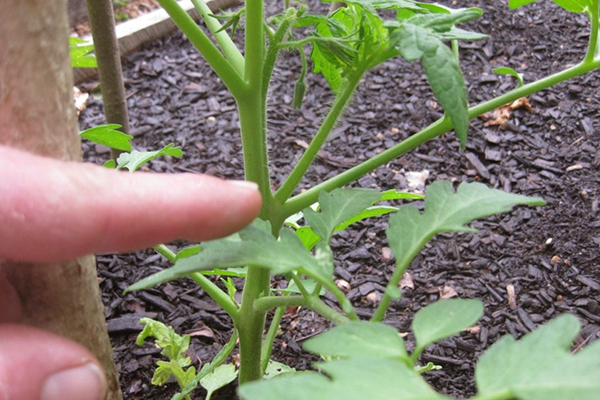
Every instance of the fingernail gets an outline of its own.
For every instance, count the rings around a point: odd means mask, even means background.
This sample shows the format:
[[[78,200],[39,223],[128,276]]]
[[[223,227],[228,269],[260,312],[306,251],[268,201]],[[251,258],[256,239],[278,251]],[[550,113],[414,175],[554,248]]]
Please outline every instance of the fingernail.
[[[259,189],[258,185],[254,182],[242,180],[235,180],[231,181],[228,181],[233,185],[245,188],[249,190],[257,190]]]
[[[104,400],[106,396],[107,387],[105,375],[101,369],[94,363],[90,363],[77,367],[61,371],[49,376],[43,384],[41,393],[40,400]]]

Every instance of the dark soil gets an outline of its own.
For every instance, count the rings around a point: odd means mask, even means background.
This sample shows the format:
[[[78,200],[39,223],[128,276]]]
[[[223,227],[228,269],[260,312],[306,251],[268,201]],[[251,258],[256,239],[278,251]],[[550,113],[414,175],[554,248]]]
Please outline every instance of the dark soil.
[[[482,182],[505,191],[546,198],[547,207],[517,209],[513,212],[472,224],[480,233],[442,235],[433,240],[414,262],[410,271],[415,288],[404,288],[403,298],[393,304],[385,322],[409,333],[411,316],[420,308],[446,295],[483,300],[487,309],[477,328],[428,348],[421,361],[441,364],[444,369],[426,374],[429,381],[442,393],[462,398],[474,394],[474,364],[479,355],[503,334],[519,337],[563,312],[577,314],[584,326],[576,345],[581,346],[600,337],[600,170],[600,101],[596,95],[600,82],[594,72],[529,97],[534,112],[516,108],[505,126],[485,126],[483,119],[473,120],[467,149],[461,153],[454,133],[447,134],[359,179],[357,187],[409,189],[406,174],[411,171],[429,171],[428,183],[440,179]],[[153,151],[171,142],[184,149],[185,158],[156,160],[148,167],[155,172],[194,172],[239,179],[243,176],[237,112],[232,98],[192,47],[177,33],[127,58],[125,73],[135,148]],[[208,361],[227,340],[233,324],[190,280],[175,281],[144,292],[122,295],[123,288],[147,275],[168,266],[164,259],[150,250],[133,254],[98,256],[98,264],[106,315],[126,399],[169,399],[176,389],[174,384],[154,389],[150,383],[154,362],[160,358],[157,348],[135,346],[139,316],[150,316],[170,324],[179,332],[195,333],[191,344],[198,363]],[[579,61],[585,52],[588,29],[584,18],[567,13],[547,0],[510,13],[504,1],[469,1],[486,12],[471,28],[491,35],[491,40],[462,44],[461,57],[472,105],[515,87],[515,79],[493,75],[491,68],[507,65],[525,73],[525,81],[533,81]],[[307,188],[368,158],[418,131],[442,115],[419,66],[395,59],[369,73],[346,114],[302,184]],[[274,185],[281,183],[303,151],[302,141],[309,142],[332,97],[321,76],[311,76],[308,96],[301,111],[294,110],[290,103],[299,63],[293,55],[284,56],[275,73],[269,119],[270,156]],[[336,278],[349,283],[348,296],[365,318],[371,315],[393,269],[385,239],[386,218],[358,225],[334,237],[336,255]],[[308,368],[315,359],[300,349],[303,341],[328,328],[330,324],[309,310],[292,310],[285,316],[275,345],[274,358],[298,368]],[[102,123],[101,102],[93,99],[80,119],[82,129]],[[106,151],[84,143],[85,158],[96,163],[106,159]],[[233,398],[232,389],[221,398]]]

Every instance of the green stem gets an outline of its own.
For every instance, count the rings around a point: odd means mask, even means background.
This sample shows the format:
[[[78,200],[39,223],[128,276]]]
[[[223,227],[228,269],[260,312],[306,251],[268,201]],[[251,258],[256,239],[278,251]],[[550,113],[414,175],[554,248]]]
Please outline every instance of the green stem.
[[[284,203],[291,195],[298,185],[315,158],[318,152],[325,142],[329,134],[340,116],[343,112],[350,100],[354,91],[358,84],[362,75],[362,71],[358,71],[347,78],[348,80],[334,100],[332,107],[315,136],[297,164],[279,190],[275,193],[275,200],[279,203]]]
[[[240,312],[237,306],[227,294],[205,276],[200,273],[193,273],[188,275],[224,310],[228,313],[233,320],[235,325],[238,320]]]
[[[245,53],[246,57],[245,72],[245,80],[250,83],[252,91],[258,89],[260,94],[262,83],[262,70],[264,61],[265,43],[265,39],[263,31],[264,27],[264,13],[262,0],[246,0],[246,16],[245,39]]]
[[[262,358],[261,367],[261,374],[264,376],[270,360],[272,352],[274,340],[277,335],[281,321],[285,311],[285,307],[280,307],[276,309],[268,331],[263,343],[262,347],[261,360]]]
[[[275,32],[270,38],[269,45],[266,55],[263,67],[263,85],[262,92],[264,97],[266,98],[268,93],[268,89],[274,67],[281,48],[279,45],[288,31],[291,23],[291,18],[285,18],[281,23]]]
[[[283,207],[283,216],[289,216],[298,212],[316,202],[321,191],[329,191],[343,186],[353,181],[424,143],[452,129],[452,122],[447,118],[442,118],[417,133],[370,159],[334,177],[327,180],[305,192],[288,200]],[[564,81],[586,73],[600,66],[600,59],[595,59],[590,62],[584,62],[555,74],[515,89],[494,99],[487,101],[469,109],[469,118],[473,119],[484,113],[491,111],[501,106]]]
[[[190,41],[200,52],[215,72],[228,88],[235,98],[241,92],[246,85],[242,77],[238,74],[236,70],[207,36],[194,21],[186,11],[180,6],[176,0],[157,0],[160,4],[167,12],[171,17],[175,23],[183,32]]]
[[[306,306],[308,308],[316,312],[330,321],[336,324],[336,325],[340,325],[348,322],[350,319],[331,308],[316,296],[311,296]],[[352,318],[356,321],[357,319]]]
[[[306,299],[302,296],[270,296],[257,299],[254,303],[254,308],[261,311],[268,311],[274,308],[284,307],[303,306],[305,307],[307,303]]]
[[[176,260],[176,254],[163,244],[158,245],[154,246],[154,250],[165,257],[169,261],[173,264]]]
[[[270,271],[254,266],[249,266],[247,276],[243,292],[242,302],[239,314],[239,322],[237,325],[239,333],[240,343],[240,361],[239,384],[243,383],[262,379],[262,336],[264,331],[266,311],[259,309],[255,307],[255,302],[260,299],[268,293],[270,278]]]
[[[244,72],[244,67],[245,61],[243,56],[226,31],[222,30],[222,26],[218,20],[211,16],[212,12],[204,0],[191,0],[204,22],[211,31],[224,54],[238,74],[242,76]]]
[[[453,40],[452,39],[451,44],[452,51],[457,61],[460,59],[459,48],[459,44],[458,40]]]
[[[589,43],[586,55],[584,59],[585,62],[592,62],[597,54],[598,41],[599,25],[599,9],[598,0],[594,0],[592,7],[589,13],[591,24],[591,31],[590,36]]]

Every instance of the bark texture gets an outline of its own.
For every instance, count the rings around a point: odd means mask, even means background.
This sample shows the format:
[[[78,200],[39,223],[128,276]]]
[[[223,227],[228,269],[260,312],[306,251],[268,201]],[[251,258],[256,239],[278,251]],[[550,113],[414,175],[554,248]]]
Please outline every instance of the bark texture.
[[[128,113],[123,80],[119,48],[115,28],[113,5],[112,0],[86,0],[90,25],[92,31],[95,53],[97,57],[98,71],[103,99],[104,111],[107,123],[112,124],[118,124],[122,126],[121,131],[128,134],[129,130]],[[111,153],[115,160],[120,152],[112,148]]]
[[[4,0],[0,14],[0,36],[2,40],[0,47],[0,143],[39,154],[67,160],[80,160],[80,145],[72,94],[72,73],[69,60],[68,43],[67,7],[66,0]],[[0,261],[0,265],[22,300],[26,324],[45,329],[76,341],[90,349],[104,365],[110,387],[107,399],[118,400],[122,398],[105,322],[96,273],[94,256],[89,256],[61,264],[44,265]]]

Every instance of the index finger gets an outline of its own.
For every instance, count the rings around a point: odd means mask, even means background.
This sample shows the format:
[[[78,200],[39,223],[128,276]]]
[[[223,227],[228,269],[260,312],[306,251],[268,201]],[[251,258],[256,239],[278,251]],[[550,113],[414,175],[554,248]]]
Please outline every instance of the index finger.
[[[199,241],[223,237],[244,227],[256,217],[261,207],[261,197],[256,185],[245,181],[227,181],[205,175],[177,174],[124,173],[93,165],[55,160],[0,146],[0,258],[31,262],[58,262],[93,253],[127,251],[180,239]]]

